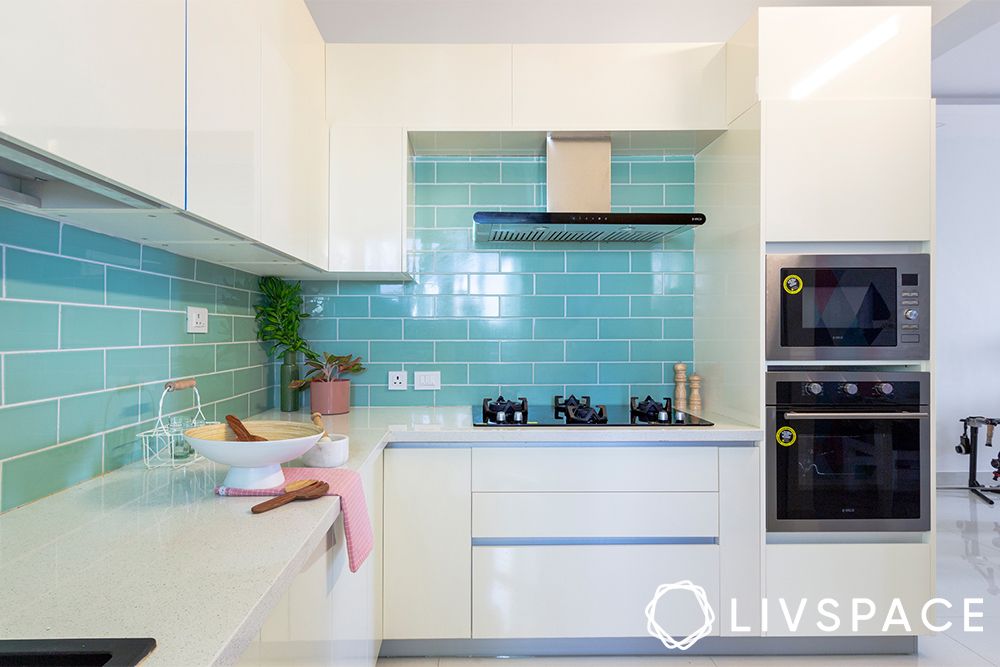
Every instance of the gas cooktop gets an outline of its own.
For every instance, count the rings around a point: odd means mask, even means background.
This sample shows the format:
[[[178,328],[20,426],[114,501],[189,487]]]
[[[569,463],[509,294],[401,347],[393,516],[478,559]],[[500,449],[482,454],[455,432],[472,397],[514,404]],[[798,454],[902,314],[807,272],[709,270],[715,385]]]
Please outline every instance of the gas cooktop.
[[[576,397],[572,394],[568,397],[557,395],[550,406],[529,406],[527,399],[508,400],[501,396],[496,399],[483,398],[481,416],[477,415],[473,426],[505,427],[566,426],[595,426],[614,427],[637,426],[713,426],[712,422],[673,408],[670,397],[658,402],[649,396],[642,400],[632,396],[629,405],[593,405],[589,396]],[[474,413],[478,411],[479,406],[475,406]]]

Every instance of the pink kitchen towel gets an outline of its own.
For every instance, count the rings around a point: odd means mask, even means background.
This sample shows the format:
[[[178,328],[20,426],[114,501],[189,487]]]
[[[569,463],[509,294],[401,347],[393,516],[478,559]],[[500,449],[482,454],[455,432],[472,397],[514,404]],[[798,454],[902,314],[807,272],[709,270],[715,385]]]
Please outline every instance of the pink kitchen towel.
[[[284,486],[295,481],[314,479],[327,482],[330,488],[327,495],[339,496],[341,500],[341,509],[344,519],[344,528],[350,569],[352,573],[357,571],[371,552],[374,544],[373,532],[360,476],[356,471],[342,468],[284,468],[285,484],[271,489],[245,489],[222,486],[216,487],[215,492],[221,496],[276,496],[284,493]]]

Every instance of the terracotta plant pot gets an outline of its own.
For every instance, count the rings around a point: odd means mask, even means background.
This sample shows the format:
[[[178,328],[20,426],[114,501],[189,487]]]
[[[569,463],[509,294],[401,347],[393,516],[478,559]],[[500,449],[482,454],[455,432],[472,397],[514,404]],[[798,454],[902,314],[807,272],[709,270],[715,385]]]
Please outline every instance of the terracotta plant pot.
[[[351,380],[343,379],[330,381],[313,381],[310,385],[310,398],[311,410],[323,414],[343,414],[349,412]]]

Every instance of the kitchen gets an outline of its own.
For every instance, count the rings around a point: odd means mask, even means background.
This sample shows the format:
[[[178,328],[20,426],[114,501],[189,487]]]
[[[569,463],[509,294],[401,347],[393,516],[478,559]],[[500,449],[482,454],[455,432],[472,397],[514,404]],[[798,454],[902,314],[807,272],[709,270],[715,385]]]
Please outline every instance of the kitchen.
[[[938,574],[936,375],[931,286],[935,285],[935,110],[929,65],[935,16],[930,7],[749,7],[722,40],[434,40],[330,38],[329,3],[292,0],[47,1],[6,7],[0,49],[34,66],[18,69],[0,100],[0,243],[3,249],[0,423],[0,549],[3,553],[0,650],[54,650],[52,641],[154,640],[133,649],[145,664],[464,664],[503,656],[623,665],[678,658],[722,666],[791,653],[794,664],[828,664],[831,655],[863,655],[871,663],[988,664],[961,634],[941,633],[923,608],[945,592]],[[320,497],[256,515],[250,508],[300,480]],[[830,632],[816,600],[858,612]],[[241,424],[266,441],[235,443]],[[938,621],[959,617],[963,600],[955,599]],[[900,612],[914,624],[887,623]]]

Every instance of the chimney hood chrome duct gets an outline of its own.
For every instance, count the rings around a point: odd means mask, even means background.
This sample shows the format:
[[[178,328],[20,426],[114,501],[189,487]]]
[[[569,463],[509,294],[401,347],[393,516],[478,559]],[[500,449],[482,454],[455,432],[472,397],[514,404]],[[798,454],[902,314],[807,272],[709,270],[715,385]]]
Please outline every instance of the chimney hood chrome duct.
[[[546,142],[547,166],[547,212],[510,212],[478,211],[473,215],[476,242],[612,242],[651,243],[705,224],[705,215],[698,213],[614,213],[610,211],[611,186],[610,179],[611,142],[609,136],[590,133],[549,134]]]

